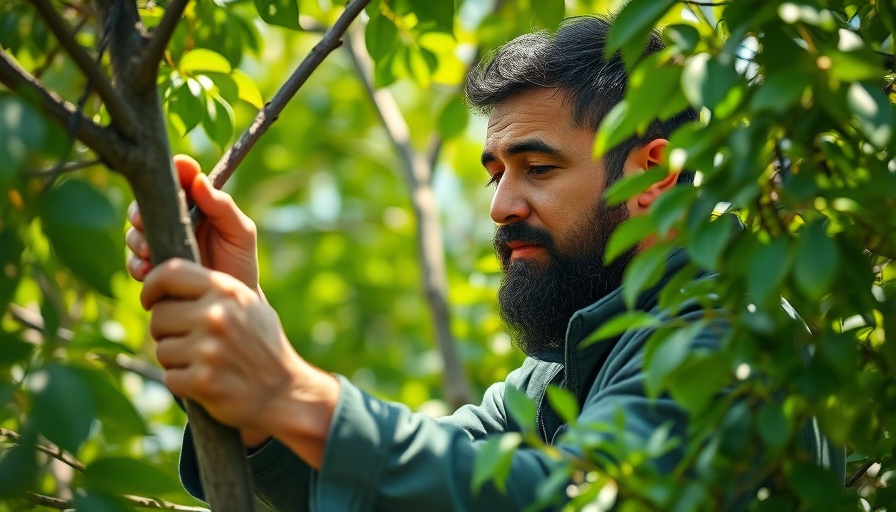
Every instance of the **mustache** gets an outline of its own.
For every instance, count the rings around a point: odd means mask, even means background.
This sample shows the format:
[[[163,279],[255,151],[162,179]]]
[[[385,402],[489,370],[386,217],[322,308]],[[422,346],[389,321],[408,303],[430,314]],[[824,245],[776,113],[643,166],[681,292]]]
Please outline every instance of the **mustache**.
[[[544,247],[551,253],[555,253],[555,248],[553,239],[547,231],[541,228],[535,227],[524,222],[517,222],[500,226],[496,228],[493,240],[494,249],[502,261],[508,261],[511,251],[508,246],[509,242],[518,241],[540,245]]]

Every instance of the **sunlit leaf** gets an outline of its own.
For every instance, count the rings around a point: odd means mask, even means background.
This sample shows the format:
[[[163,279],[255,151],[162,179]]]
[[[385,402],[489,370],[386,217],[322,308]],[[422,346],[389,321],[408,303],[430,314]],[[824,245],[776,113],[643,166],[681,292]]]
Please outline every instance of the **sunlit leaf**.
[[[618,314],[608,321],[601,324],[601,326],[579,343],[579,349],[584,348],[594,343],[613,338],[631,330],[639,330],[654,327],[660,324],[659,318],[644,311],[636,310],[632,310]]]
[[[534,430],[536,421],[536,405],[524,392],[509,386],[504,388],[504,396],[505,406],[509,414],[518,425],[525,429]]]
[[[198,48],[190,51],[184,55],[180,62],[180,70],[184,73],[190,75],[202,72],[207,72],[230,73],[232,69],[230,62],[222,55],[214,51],[202,48]]]
[[[579,414],[579,407],[578,402],[575,396],[567,390],[557,386],[549,385],[546,391],[546,396],[551,407],[566,424],[571,424],[575,422]]]
[[[471,486],[472,492],[477,493],[487,481],[493,481],[496,487],[500,490],[506,489],[506,481],[515,451],[520,446],[522,439],[519,433],[510,432],[491,438],[484,442],[476,456],[474,464]]]

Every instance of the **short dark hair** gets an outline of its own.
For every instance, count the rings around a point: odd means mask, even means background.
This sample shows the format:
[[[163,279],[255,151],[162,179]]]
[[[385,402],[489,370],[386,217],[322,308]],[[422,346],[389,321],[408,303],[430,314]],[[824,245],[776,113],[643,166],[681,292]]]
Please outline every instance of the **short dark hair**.
[[[594,15],[569,18],[565,20],[555,34],[543,31],[522,35],[505,44],[489,54],[469,74],[465,89],[468,102],[474,110],[487,114],[498,104],[527,90],[559,88],[566,96],[571,105],[574,125],[581,128],[590,128],[596,132],[605,116],[613,107],[624,99],[628,78],[624,64],[618,51],[607,60],[605,56],[606,40],[613,22],[613,18]],[[700,117],[694,109],[689,108],[663,121],[655,120],[642,135],[635,135],[612,148],[605,154],[605,165],[608,185],[622,176],[625,160],[633,150],[657,138],[668,138],[676,128]],[[643,56],[662,50],[665,46],[658,31],[654,30],[650,33]],[[693,172],[682,172],[677,180],[681,182],[693,182]]]

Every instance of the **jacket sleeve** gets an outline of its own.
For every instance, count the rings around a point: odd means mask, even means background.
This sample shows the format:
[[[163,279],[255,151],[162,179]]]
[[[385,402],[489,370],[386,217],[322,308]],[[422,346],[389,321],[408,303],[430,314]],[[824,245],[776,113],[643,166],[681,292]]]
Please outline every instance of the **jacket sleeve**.
[[[403,405],[379,400],[362,392],[341,376],[340,398],[334,415],[321,472],[315,472],[280,442],[272,440],[249,456],[256,494],[261,502],[276,511],[323,511],[418,510],[447,511],[478,510],[488,506],[518,511],[533,500],[536,484],[550,471],[551,461],[535,450],[522,452],[514,461],[506,496],[487,484],[477,496],[471,496],[470,485],[475,457],[485,438],[495,433],[519,430],[518,426],[506,416],[503,401],[505,385],[526,389],[529,371],[525,366],[509,375],[507,381],[495,384],[488,389],[481,404],[464,406],[451,415],[435,420],[421,413],[413,413]],[[180,462],[180,473],[183,484],[194,497],[204,499],[189,426],[185,433]]]

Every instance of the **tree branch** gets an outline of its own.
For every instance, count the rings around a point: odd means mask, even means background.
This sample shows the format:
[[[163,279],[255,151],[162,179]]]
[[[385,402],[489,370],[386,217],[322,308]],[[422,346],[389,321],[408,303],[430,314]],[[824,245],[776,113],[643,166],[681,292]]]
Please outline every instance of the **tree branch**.
[[[91,160],[69,162],[59,166],[55,165],[44,169],[28,171],[24,172],[27,176],[35,178],[49,177],[53,177],[59,174],[73,172],[98,165],[102,164],[102,159],[93,159]]]
[[[136,119],[131,111],[113,88],[111,82],[97,63],[72,36],[72,32],[65,22],[47,0],[29,0],[57,39],[88,79],[89,86],[96,90],[103,102],[115,126],[132,140],[136,134]]]
[[[187,512],[208,512],[205,508],[180,505],[152,498],[128,495],[122,497],[131,504],[139,507]],[[36,449],[78,471],[83,471],[87,468],[83,463],[66,453],[56,445],[50,444],[37,444]],[[56,509],[63,510],[75,508],[73,503],[53,497],[27,492],[25,498],[34,503]],[[19,444],[21,440],[21,435],[14,431],[4,428],[0,428],[0,437],[8,438],[15,444]]]
[[[66,453],[56,445],[47,445],[37,444],[36,449],[76,470],[83,471],[87,467],[72,456]],[[12,440],[15,445],[21,443],[21,435],[9,429],[0,428],[0,437],[5,437]]]
[[[75,136],[91,149],[108,160],[111,153],[119,148],[121,141],[106,129],[88,119],[72,105],[48,90],[36,79],[14,61],[6,51],[0,51],[0,83],[4,84],[21,97],[38,106],[42,111],[65,127],[72,126],[73,121],[76,125]]]
[[[122,498],[137,507],[162,510],[170,510],[182,512],[208,512],[207,508],[180,505],[156,499],[133,496],[123,496]],[[75,508],[75,502],[63,500],[53,497],[30,492],[26,492],[25,499],[35,504],[54,509],[61,510],[70,510]]]
[[[139,73],[136,79],[136,84],[140,87],[155,83],[159,64],[163,57],[168,44],[190,0],[172,0],[167,7],[161,20],[152,33],[151,38],[145,47],[140,58]]]
[[[297,91],[328,54],[341,45],[341,38],[350,24],[371,0],[351,0],[337,20],[279,90],[271,101],[261,109],[250,126],[233,146],[223,155],[210,174],[210,178],[215,187],[220,188],[229,178],[251,148],[276,119]],[[193,211],[194,222],[198,216],[198,210]]]
[[[417,242],[421,260],[421,268],[424,291],[433,320],[437,344],[441,352],[445,367],[443,385],[446,398],[452,406],[458,407],[472,401],[473,396],[458,353],[456,340],[451,331],[450,310],[447,299],[447,273],[445,269],[444,248],[432,180],[433,172],[441,146],[439,138],[434,141],[427,156],[423,156],[413,148],[410,138],[410,129],[393,95],[386,89],[375,90],[373,86],[372,67],[361,38],[347,36],[345,48],[383,125],[399,157],[403,174],[409,190],[416,221]]]
[[[845,483],[845,488],[851,488],[861,477],[865,475],[870,468],[875,464],[875,460],[869,460],[862,465]]]

